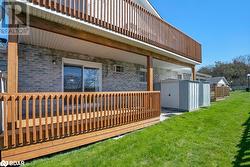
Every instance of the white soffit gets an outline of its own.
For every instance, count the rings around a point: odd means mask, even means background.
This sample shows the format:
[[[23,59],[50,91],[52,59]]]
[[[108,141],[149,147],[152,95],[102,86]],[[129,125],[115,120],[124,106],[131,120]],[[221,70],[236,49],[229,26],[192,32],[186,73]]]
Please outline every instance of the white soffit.
[[[19,43],[24,44],[38,46],[46,48],[54,49],[68,52],[77,53],[83,56],[84,58],[84,56],[104,58],[124,62],[139,64],[146,66],[146,57],[134,53],[128,52],[113,48],[86,41],[58,34],[42,30],[35,28],[31,28],[30,31],[30,35],[22,36],[19,37]],[[178,65],[154,59],[153,58],[154,62],[153,61],[154,67],[155,67],[172,70],[180,70],[184,68],[183,66]]]
[[[46,8],[35,5],[31,3],[26,3],[28,4],[30,8],[29,7],[30,14],[50,21],[59,23],[64,25],[95,34],[100,35],[104,37],[118,41],[141,48],[160,54],[164,56],[173,58],[180,61],[196,65],[200,64],[199,62],[192,60],[182,56],[166,50],[147,43],[134,39],[118,33],[112,31],[92,24],[86,22],[69,16],[63,14]],[[21,0],[16,0],[19,2],[23,3],[23,1]]]

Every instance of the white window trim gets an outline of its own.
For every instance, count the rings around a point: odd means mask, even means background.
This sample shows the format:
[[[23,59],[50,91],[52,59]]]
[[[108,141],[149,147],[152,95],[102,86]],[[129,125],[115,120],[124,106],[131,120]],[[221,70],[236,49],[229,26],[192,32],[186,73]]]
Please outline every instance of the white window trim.
[[[94,62],[79,60],[76,59],[62,58],[62,92],[64,92],[64,66],[65,64],[72,65],[82,66],[83,68],[83,75],[84,73],[84,67],[93,68],[97,68],[99,73],[99,85],[100,93],[102,90],[102,65],[103,64]],[[83,79],[83,87],[82,85],[83,89],[82,92],[84,92],[84,78]],[[84,75],[82,76],[84,77]]]

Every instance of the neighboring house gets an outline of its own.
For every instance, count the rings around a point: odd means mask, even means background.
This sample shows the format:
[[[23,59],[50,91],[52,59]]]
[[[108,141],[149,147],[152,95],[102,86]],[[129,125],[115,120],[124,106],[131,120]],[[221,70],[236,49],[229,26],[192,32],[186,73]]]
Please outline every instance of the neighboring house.
[[[202,73],[198,73],[197,71],[196,78],[198,81],[209,81],[212,77],[213,76]]]
[[[217,87],[228,86],[229,88],[230,85],[228,81],[227,81],[225,77],[213,77],[207,80],[210,84],[211,85],[216,85]]]
[[[14,0],[20,6],[26,5],[29,9],[29,19],[26,21],[26,13],[24,12],[15,17],[30,26],[29,35],[9,35],[8,48],[8,53],[0,53],[0,70],[7,72],[7,94],[0,96],[3,101],[3,109],[5,110],[3,135],[0,136],[3,142],[2,160],[20,160],[29,159],[79,146],[122,134],[154,124],[159,122],[160,109],[160,92],[153,91],[153,84],[169,78],[176,79],[196,79],[195,66],[201,63],[201,45],[196,41],[171,25],[165,22],[147,0],[134,1],[126,0],[81,0],[73,1],[34,0],[30,1]],[[191,73],[184,72],[187,68]]]

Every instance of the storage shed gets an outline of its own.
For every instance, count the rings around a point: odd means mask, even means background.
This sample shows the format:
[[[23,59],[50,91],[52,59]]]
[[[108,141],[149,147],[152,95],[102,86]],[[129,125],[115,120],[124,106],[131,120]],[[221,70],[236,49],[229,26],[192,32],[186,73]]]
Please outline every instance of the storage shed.
[[[177,80],[170,79],[162,81],[161,81],[160,85],[157,86],[158,88],[161,92],[161,101],[162,107],[168,109],[172,109],[180,111],[193,111],[198,109],[199,107],[199,82],[197,81],[181,80]]]
[[[199,106],[202,107],[206,107],[210,106],[210,98],[211,100],[210,96],[211,98],[210,86],[209,82],[200,82],[199,85]]]

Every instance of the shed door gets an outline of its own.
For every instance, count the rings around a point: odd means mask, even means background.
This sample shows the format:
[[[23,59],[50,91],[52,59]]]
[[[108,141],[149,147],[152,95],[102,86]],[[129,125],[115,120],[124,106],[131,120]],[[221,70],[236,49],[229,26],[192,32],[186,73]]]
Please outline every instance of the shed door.
[[[178,109],[179,107],[179,83],[177,82],[172,82],[174,83],[169,82],[167,83],[163,83],[162,86],[161,91],[161,95],[162,103],[163,107],[168,108]]]

